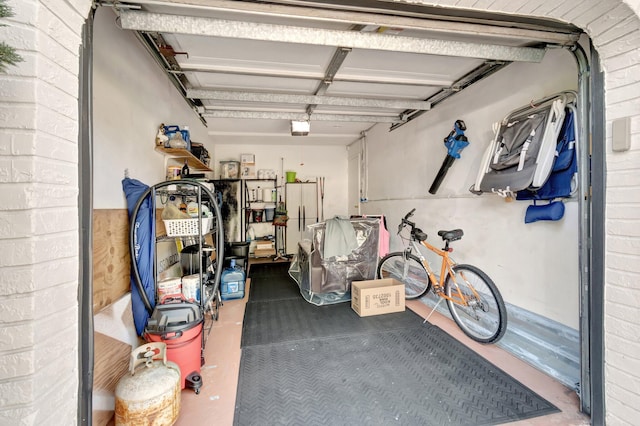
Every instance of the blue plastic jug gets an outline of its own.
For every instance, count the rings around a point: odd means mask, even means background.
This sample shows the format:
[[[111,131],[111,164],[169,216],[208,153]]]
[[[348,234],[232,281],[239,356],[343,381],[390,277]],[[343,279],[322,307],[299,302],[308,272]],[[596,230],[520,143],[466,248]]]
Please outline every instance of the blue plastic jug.
[[[245,293],[245,274],[244,270],[236,265],[236,259],[230,259],[230,266],[223,271],[221,277],[221,296],[222,300],[240,299],[244,297]]]

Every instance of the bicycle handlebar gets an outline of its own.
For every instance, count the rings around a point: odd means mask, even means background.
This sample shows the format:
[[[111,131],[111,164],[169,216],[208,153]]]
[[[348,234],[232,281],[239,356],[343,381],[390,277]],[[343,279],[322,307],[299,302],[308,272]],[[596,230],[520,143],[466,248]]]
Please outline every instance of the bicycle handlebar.
[[[408,225],[409,226],[413,229],[415,227],[415,223],[408,220],[414,213],[416,209],[414,208],[409,212],[402,218],[401,222],[398,226],[398,234],[401,234],[400,233],[404,227]]]

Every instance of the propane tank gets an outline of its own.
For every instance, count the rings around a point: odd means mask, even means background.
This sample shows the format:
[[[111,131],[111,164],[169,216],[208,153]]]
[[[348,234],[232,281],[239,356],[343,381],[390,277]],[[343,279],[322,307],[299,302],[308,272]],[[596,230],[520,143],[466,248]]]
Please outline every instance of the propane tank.
[[[116,387],[115,394],[115,422],[116,426],[124,425],[149,426],[173,425],[177,419],[180,411],[181,393],[181,373],[178,365],[166,359],[166,344],[162,342],[151,342],[132,350],[129,367],[130,373],[121,378]]]

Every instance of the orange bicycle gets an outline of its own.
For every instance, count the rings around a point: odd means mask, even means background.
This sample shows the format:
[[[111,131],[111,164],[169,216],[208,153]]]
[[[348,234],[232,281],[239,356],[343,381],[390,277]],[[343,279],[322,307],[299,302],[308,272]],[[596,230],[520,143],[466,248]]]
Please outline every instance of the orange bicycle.
[[[389,253],[380,260],[377,270],[377,278],[393,278],[405,285],[405,299],[417,299],[433,288],[439,299],[432,313],[442,301],[446,300],[451,316],[463,332],[475,341],[482,343],[495,343],[504,335],[507,325],[507,314],[505,305],[501,295],[496,286],[486,273],[472,265],[455,263],[448,254],[452,251],[450,243],[461,239],[464,232],[460,229],[437,232],[446,244],[441,250],[426,242],[427,234],[415,226],[414,222],[408,221],[416,209],[412,209],[402,220],[398,228],[398,235],[406,227],[410,227],[410,243],[404,251]],[[421,252],[420,246],[424,247],[442,258],[439,278],[437,279],[429,263]]]

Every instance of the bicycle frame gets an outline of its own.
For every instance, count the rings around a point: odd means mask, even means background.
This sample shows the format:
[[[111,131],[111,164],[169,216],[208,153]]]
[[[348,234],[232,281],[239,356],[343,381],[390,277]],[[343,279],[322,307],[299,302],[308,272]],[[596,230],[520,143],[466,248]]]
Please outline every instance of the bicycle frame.
[[[496,285],[486,273],[476,266],[469,264],[459,264],[451,258],[452,242],[460,240],[464,234],[462,229],[441,230],[436,233],[444,242],[441,249],[427,242],[428,236],[409,219],[416,210],[412,209],[402,218],[398,228],[398,236],[407,243],[405,250],[388,253],[381,261],[377,269],[377,277],[382,278],[393,277],[405,284],[405,295],[407,299],[416,299],[432,288],[437,300],[428,303],[433,308],[423,322],[427,322],[445,299],[452,318],[459,327],[467,336],[480,343],[495,343],[505,334],[507,325],[507,312],[505,303]],[[425,249],[441,258],[440,273],[437,278],[424,250]],[[408,238],[400,234],[407,226],[410,230]]]
[[[425,240],[418,242],[413,236],[410,240],[410,245],[404,252],[410,252],[414,249],[416,255],[424,266],[428,273],[429,278],[436,294],[441,298],[436,305],[435,309],[444,298],[454,303],[464,306],[469,306],[468,297],[463,294],[458,286],[453,271],[453,267],[457,264],[449,257],[450,249],[440,249],[432,245]],[[423,246],[430,251],[441,257],[441,266],[439,280],[436,280],[435,275],[430,264],[420,250],[420,246]],[[444,291],[444,284],[447,274],[456,286],[456,293],[449,297]],[[468,283],[475,299],[480,301],[480,297],[472,285]]]

